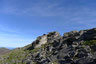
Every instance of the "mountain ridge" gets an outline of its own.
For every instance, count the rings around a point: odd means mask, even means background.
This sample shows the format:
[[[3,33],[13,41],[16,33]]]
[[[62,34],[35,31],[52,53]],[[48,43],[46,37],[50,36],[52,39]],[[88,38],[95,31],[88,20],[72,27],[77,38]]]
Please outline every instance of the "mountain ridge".
[[[37,37],[37,39],[30,44],[24,47],[20,48],[18,48],[14,50],[5,56],[2,56],[0,62],[2,64],[7,64],[5,63],[10,64],[96,64],[96,28],[92,28],[94,29],[83,30],[77,31],[73,31],[65,33],[64,34],[62,37],[58,32],[54,31],[55,32],[49,32],[48,34],[44,34],[41,36]]]
[[[11,50],[8,49],[3,47],[0,47],[0,55],[3,55],[10,52]]]

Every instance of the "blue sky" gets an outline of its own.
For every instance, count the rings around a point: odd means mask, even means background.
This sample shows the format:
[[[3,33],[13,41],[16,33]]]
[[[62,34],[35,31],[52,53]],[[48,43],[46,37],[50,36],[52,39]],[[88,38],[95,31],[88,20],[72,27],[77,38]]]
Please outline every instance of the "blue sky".
[[[68,32],[74,30],[79,30],[92,28],[96,27],[96,0],[0,0],[0,47],[21,47],[26,45],[29,44],[36,39],[36,37],[41,35],[45,33],[47,33],[53,31],[57,31],[61,33],[62,35],[64,32]]]

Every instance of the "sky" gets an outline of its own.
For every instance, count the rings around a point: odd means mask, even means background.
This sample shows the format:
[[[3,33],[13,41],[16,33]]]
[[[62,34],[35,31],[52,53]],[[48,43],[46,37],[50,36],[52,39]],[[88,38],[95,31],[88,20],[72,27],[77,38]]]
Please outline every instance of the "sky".
[[[22,47],[31,43],[39,36],[41,36],[43,34],[47,34],[49,32],[54,31],[58,31],[62,35],[66,32],[72,31],[75,30],[80,30],[94,28],[96,27],[96,0],[0,0],[0,47]]]

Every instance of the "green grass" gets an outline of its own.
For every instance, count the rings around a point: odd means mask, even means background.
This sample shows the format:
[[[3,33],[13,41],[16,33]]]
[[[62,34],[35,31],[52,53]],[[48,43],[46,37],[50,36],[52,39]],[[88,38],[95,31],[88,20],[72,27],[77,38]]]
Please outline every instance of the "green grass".
[[[73,60],[80,59],[77,57],[73,57]]]
[[[26,63],[21,61],[25,59],[25,57],[29,56],[27,55],[28,53],[28,51],[25,51],[21,49],[17,49],[15,50],[14,50],[7,54],[1,57],[3,57],[3,60],[0,60],[0,64],[4,64],[2,63],[7,64],[5,63],[10,64],[17,64],[15,63],[20,64],[24,64]]]
[[[56,60],[52,63],[55,64],[59,64],[57,60]]]
[[[87,41],[83,41],[85,42],[82,44],[86,45],[90,45],[88,46],[95,45],[96,44],[96,40],[91,40]]]
[[[59,64],[57,62],[53,62],[53,64]]]
[[[28,51],[32,53],[39,52],[37,51],[41,48],[35,48],[35,49]]]

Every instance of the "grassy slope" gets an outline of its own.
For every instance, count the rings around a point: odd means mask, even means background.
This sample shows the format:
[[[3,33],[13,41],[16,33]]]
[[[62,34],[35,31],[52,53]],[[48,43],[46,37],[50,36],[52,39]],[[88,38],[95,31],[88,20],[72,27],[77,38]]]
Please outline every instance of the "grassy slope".
[[[0,55],[2,55],[10,52],[12,50],[10,50],[6,48],[0,48]]]
[[[27,51],[24,51],[23,49],[16,49],[11,51],[12,51],[2,56],[1,56],[0,64],[5,63],[6,64],[7,63],[7,64],[16,64],[17,62],[18,64],[26,64],[23,61],[25,59],[25,57],[27,57],[28,53]],[[3,59],[2,59],[3,58]],[[3,61],[2,61],[3,60]]]

